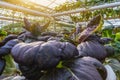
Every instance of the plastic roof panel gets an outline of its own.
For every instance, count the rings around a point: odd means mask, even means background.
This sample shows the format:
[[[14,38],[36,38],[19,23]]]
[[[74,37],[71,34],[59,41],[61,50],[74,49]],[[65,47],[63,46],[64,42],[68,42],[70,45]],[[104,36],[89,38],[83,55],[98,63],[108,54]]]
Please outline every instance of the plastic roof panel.
[[[69,0],[31,0],[31,1],[36,3],[50,8],[54,8],[54,7],[59,5]]]

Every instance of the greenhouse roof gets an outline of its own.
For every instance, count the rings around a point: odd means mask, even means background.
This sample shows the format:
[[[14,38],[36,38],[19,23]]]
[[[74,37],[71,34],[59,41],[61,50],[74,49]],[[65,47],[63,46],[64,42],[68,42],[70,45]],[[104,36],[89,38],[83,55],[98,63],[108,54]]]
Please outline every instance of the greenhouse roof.
[[[38,20],[45,17],[46,18],[53,18],[57,21],[62,20],[63,22],[63,19],[68,18],[66,19],[69,23],[70,19],[73,19],[77,17],[78,19],[81,19],[82,14],[80,13],[86,12],[87,14],[89,10],[93,15],[96,11],[97,13],[97,10],[103,14],[104,14],[104,19],[106,20],[110,19],[114,19],[119,18],[120,6],[120,1],[118,0],[111,0],[111,2],[108,2],[104,3],[104,1],[98,0],[98,4],[94,5],[90,4],[86,5],[88,7],[85,7],[85,2],[82,1],[87,1],[85,0],[15,0],[17,1],[11,0],[0,0],[0,19],[2,20],[6,20],[19,21],[23,20],[24,17],[30,18],[30,20]],[[84,20],[82,16],[82,21],[79,20],[79,22],[84,22]],[[95,1],[93,0],[86,0],[89,2],[90,1]],[[109,14],[107,13],[105,12],[109,12]],[[114,15],[112,14],[117,13]],[[84,5],[82,4],[83,3],[84,3]],[[79,3],[79,7],[78,5]],[[91,16],[90,14],[89,16]],[[107,14],[107,18],[106,16]]]
[[[45,6],[49,8],[53,8],[61,4],[62,4],[67,1],[76,1],[74,0],[29,0],[31,1],[41,5]]]

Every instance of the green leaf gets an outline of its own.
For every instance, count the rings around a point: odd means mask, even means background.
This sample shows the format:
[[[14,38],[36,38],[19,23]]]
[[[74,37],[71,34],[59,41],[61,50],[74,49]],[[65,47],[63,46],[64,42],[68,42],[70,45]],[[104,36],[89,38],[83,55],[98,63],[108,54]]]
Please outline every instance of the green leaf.
[[[5,71],[4,69],[4,74],[9,75],[10,75],[14,74],[15,70],[16,72],[17,70],[14,63],[13,59],[11,55],[7,55],[6,57],[5,55],[6,64]]]
[[[120,39],[120,32],[119,32],[115,34],[115,41],[119,41]]]
[[[58,68],[62,68],[63,67],[62,62],[61,60],[58,65],[56,67]]]
[[[0,36],[6,36],[7,34],[7,32],[1,29],[0,30]]]

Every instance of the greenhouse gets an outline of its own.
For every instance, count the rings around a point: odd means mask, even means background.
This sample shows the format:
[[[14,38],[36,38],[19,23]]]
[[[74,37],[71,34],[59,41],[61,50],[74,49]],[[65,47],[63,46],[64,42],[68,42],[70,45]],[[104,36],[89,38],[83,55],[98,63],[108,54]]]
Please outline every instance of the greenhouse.
[[[120,0],[0,0],[0,80],[120,80]]]

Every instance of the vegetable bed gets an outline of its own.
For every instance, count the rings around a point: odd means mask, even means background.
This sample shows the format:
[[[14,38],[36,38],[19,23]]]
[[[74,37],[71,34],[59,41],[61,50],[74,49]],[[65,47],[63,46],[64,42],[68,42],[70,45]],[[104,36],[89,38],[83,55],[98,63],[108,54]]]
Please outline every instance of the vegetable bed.
[[[113,35],[114,28],[109,28],[103,27],[103,22],[102,17],[101,15],[97,15],[89,21],[85,29],[75,35],[78,38],[73,38],[72,36],[77,30],[71,33],[63,33],[59,34],[56,32],[48,32],[44,31],[49,27],[50,21],[43,26],[42,26],[38,23],[31,24],[25,17],[24,22],[25,25],[23,28],[27,30],[18,35],[9,35],[3,39],[0,43],[0,73],[1,75],[12,76],[5,79],[3,80],[26,80],[24,79],[31,80],[107,80],[111,77],[108,71],[106,71],[110,69],[106,69],[105,65],[109,65],[111,68],[111,70],[114,74],[115,72],[114,79],[120,80],[120,32],[115,32]],[[14,77],[15,74],[19,75],[21,76]]]

